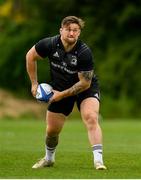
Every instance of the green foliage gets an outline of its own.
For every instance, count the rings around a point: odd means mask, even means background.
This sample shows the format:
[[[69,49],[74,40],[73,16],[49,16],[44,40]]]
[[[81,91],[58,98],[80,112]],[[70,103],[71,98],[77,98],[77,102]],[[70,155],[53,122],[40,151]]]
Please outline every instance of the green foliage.
[[[140,69],[141,61],[140,62],[141,53],[140,49],[141,45],[140,23],[141,15],[141,2],[128,0],[123,1],[113,0],[109,3],[105,0],[100,1],[96,0],[69,0],[69,4],[67,0],[42,0],[38,1],[32,0],[9,0],[5,1],[0,1],[0,11],[1,13],[2,6],[8,2],[12,2],[12,6],[8,10],[4,9],[5,14],[0,13],[0,47],[1,51],[0,64],[0,70],[1,74],[0,79],[0,86],[15,90],[25,89],[31,85],[27,76],[25,65],[25,56],[28,50],[39,40],[47,36],[52,36],[55,34],[59,33],[60,23],[62,18],[68,15],[75,15],[83,18],[86,22],[86,26],[82,33],[81,37],[91,48],[94,53],[95,65],[96,66],[95,70],[100,78],[101,84],[102,94],[116,101],[121,101],[123,96],[131,100],[133,104],[134,113],[140,114],[141,90],[141,85],[140,81],[141,73]],[[49,73],[48,60],[39,63],[38,66],[39,80],[42,81],[50,81]],[[9,4],[4,8],[9,8]]]

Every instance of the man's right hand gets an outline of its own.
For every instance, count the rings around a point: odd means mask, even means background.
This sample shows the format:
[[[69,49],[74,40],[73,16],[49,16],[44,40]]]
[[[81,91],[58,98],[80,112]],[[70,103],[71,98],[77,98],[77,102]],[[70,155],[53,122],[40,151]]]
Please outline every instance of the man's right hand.
[[[31,88],[31,92],[34,97],[36,97],[37,90],[38,86],[38,83],[33,83],[35,84],[32,84]]]

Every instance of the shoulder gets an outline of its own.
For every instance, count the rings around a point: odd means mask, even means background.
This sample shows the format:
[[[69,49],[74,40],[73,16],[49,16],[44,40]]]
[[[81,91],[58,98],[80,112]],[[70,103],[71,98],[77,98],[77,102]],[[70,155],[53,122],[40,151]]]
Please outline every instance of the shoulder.
[[[79,56],[83,55],[88,54],[92,55],[92,51],[91,50],[87,44],[80,40],[78,42],[78,56]]]
[[[49,37],[44,38],[39,41],[39,42],[35,44],[35,48],[37,52],[40,56],[44,58],[50,55],[51,51],[56,47],[57,42],[59,38],[58,34],[57,36]]]
[[[59,38],[59,35],[55,35],[57,36],[47,37],[42,39],[36,44],[40,43],[47,44],[51,43],[50,44],[58,43],[57,42]]]

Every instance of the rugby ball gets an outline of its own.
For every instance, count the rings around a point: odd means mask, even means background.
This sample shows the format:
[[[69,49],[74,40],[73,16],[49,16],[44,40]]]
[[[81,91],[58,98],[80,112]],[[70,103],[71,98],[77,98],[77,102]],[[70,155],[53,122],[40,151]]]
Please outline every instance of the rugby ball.
[[[50,101],[49,100],[53,95],[52,87],[48,84],[46,83],[43,83],[39,84],[37,89],[36,98],[38,101],[46,102]]]

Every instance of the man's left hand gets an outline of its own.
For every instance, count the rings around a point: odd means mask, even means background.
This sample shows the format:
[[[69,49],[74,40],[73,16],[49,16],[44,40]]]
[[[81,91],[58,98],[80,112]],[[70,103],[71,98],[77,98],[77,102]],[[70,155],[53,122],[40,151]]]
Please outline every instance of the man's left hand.
[[[59,91],[53,90],[53,94],[54,93],[50,100],[49,99],[49,104],[53,102],[56,102],[61,100],[62,98],[63,100],[63,93]]]

